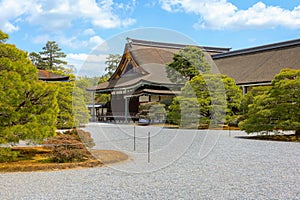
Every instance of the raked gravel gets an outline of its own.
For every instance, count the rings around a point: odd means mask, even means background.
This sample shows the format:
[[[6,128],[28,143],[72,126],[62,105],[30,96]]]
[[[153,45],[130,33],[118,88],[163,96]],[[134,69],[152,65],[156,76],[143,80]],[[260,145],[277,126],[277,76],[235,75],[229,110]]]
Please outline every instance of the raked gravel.
[[[36,172],[8,173],[0,174],[0,199],[300,199],[300,143],[249,140],[236,138],[237,135],[245,135],[243,131],[187,130],[170,129],[159,127],[103,124],[99,123],[91,123],[84,129],[91,132],[96,144],[95,149],[108,149],[119,150],[126,153],[131,157],[128,161],[104,167],[78,169],[47,172]],[[150,132],[150,154],[148,154],[148,136]],[[135,151],[134,150],[134,135],[136,136]]]

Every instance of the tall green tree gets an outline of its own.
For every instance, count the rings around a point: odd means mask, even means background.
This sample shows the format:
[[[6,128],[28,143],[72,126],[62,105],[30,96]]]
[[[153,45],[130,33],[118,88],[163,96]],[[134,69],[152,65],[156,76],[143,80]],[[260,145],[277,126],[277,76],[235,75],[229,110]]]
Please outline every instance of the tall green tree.
[[[86,91],[74,85],[73,92],[73,96],[72,103],[73,107],[74,123],[76,127],[80,127],[78,126],[86,124],[88,123],[91,116],[90,116],[88,108],[87,108],[85,99]]]
[[[2,43],[7,42],[5,41],[9,38],[8,34],[5,33],[0,30],[0,43]]]
[[[41,55],[40,54],[35,52],[31,52],[29,55],[29,59],[31,60],[33,65],[37,66],[39,68],[43,68],[38,66],[42,66],[44,65],[42,59]]]
[[[36,67],[32,65],[26,52],[18,49],[13,44],[6,44],[5,41],[9,36],[0,31],[0,112],[0,143],[16,143],[20,140],[30,140],[39,142],[44,138],[51,136],[55,133],[55,126],[58,109],[57,105],[56,96],[57,92],[55,87],[38,80]]]
[[[239,119],[243,120],[247,118],[248,118],[249,106],[249,105],[254,103],[255,97],[259,95],[264,95],[268,90],[269,92],[270,86],[256,86],[258,87],[254,87],[243,96],[242,99],[240,108],[241,114],[241,118]]]
[[[112,96],[108,93],[99,93],[95,94],[95,102],[97,103],[101,103],[105,104],[110,101],[111,97]],[[98,84],[105,83],[103,82],[109,81],[107,80],[111,77],[107,74],[109,73],[106,74],[102,76],[98,79]]]
[[[276,130],[295,130],[295,134],[300,134],[300,70],[284,69],[278,74],[277,74],[272,82],[272,86],[269,88],[262,94],[261,93],[255,96],[253,102],[248,105],[248,110],[246,120],[240,123],[240,128],[248,133],[255,132],[268,132]]]
[[[50,70],[54,70],[63,69],[63,66],[68,64],[67,63],[65,60],[62,59],[66,57],[66,55],[65,53],[61,51],[61,49],[55,41],[48,41],[44,47],[43,47],[41,52],[37,53],[33,52],[29,54],[29,56],[33,63],[40,69]]]
[[[87,104],[91,104],[92,102],[92,98],[90,92],[87,91],[87,87],[88,88],[97,84],[98,77],[96,78],[92,78],[81,76],[77,77],[76,76],[75,86],[79,88],[83,91],[84,91],[84,99]]]
[[[88,109],[86,106],[85,95],[85,91],[77,86],[74,81],[69,81],[71,82],[59,82],[55,83],[58,88],[58,93],[57,98],[59,109],[59,110],[56,127],[61,129],[77,127],[81,124],[87,124],[90,118]]]
[[[108,77],[108,78],[114,73],[118,66],[121,60],[122,56],[119,54],[109,54],[105,61],[106,67],[105,69],[106,73],[104,76],[104,77]]]
[[[119,54],[109,54],[105,62],[106,66],[105,71],[106,73],[100,77],[98,79],[98,83],[96,84],[100,84],[105,82],[109,80],[109,79],[116,70],[122,58],[123,57]],[[104,103],[104,104],[110,101],[110,94],[106,93],[103,93],[99,94],[99,93],[95,95],[95,99],[94,99],[96,103]],[[92,86],[91,84],[90,86]]]
[[[185,85],[182,89],[180,96],[175,97],[172,103],[169,107],[170,111],[168,114],[169,119],[176,123],[182,123],[186,126],[190,122],[195,125],[195,120],[198,120],[199,125],[216,125],[218,124],[229,123],[238,116],[242,93],[239,87],[235,84],[234,80],[224,75],[216,74],[203,74],[194,77],[188,82]]]
[[[172,62],[167,64],[166,68],[168,77],[172,82],[179,83],[185,83],[185,82],[190,80],[195,76],[199,75],[203,73],[209,73],[211,69],[211,66],[207,63],[204,52],[199,48],[197,47],[191,46],[187,46],[179,51],[179,52],[174,54]]]
[[[73,111],[72,102],[72,100],[73,84],[69,82],[57,82],[56,85],[58,89],[58,93],[57,97],[59,109],[59,112],[57,118],[57,123],[56,125],[58,129],[72,128],[75,127]]]

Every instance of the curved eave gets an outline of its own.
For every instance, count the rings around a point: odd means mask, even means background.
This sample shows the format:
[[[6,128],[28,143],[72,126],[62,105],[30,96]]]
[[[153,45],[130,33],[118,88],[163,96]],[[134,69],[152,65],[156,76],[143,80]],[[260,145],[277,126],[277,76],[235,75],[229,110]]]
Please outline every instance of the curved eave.
[[[109,92],[119,90],[123,90],[128,89],[126,90],[133,89],[146,85],[157,86],[171,87],[178,86],[180,85],[173,83],[175,84],[167,83],[158,83],[145,80],[142,79],[134,83],[126,85],[114,86],[109,87],[109,86],[105,88],[88,88],[87,91],[101,92],[106,93],[104,92]]]
[[[44,77],[46,78],[39,77],[39,80],[46,81],[69,81],[69,77],[64,77],[54,78],[50,78]]]
[[[272,85],[272,82],[270,81],[260,81],[256,82],[250,82],[238,83],[235,85],[240,86],[247,86],[245,87],[254,86],[265,86]]]

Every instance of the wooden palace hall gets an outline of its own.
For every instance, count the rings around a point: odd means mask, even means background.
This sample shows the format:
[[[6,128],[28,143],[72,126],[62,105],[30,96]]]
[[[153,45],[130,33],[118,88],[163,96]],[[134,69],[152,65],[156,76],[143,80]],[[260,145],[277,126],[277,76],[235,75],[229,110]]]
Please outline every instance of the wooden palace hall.
[[[139,113],[139,105],[150,102],[162,102],[171,99],[179,93],[183,84],[176,84],[169,80],[166,70],[166,64],[172,62],[174,54],[184,47],[193,45],[178,44],[149,41],[127,38],[122,58],[116,70],[108,81],[87,89],[95,95],[97,93],[103,93],[110,94],[110,101],[105,105],[93,105],[91,110],[92,120],[97,121],[118,120],[126,122],[137,120],[137,113]],[[294,40],[286,41],[244,49],[231,51],[231,48],[201,46],[197,46],[204,52],[206,60],[212,67],[211,72],[224,74],[234,79],[237,85],[240,86],[244,94],[253,87],[257,86],[270,85],[275,75],[285,68],[300,69],[300,38]]]
[[[111,120],[112,116],[116,120],[123,120],[126,122],[130,120],[137,120],[136,115],[139,111],[139,105],[150,102],[160,102],[168,99],[172,99],[175,95],[179,94],[181,88],[184,84],[176,84],[170,81],[167,75],[166,68],[166,64],[172,62],[174,54],[188,45],[147,41],[127,38],[122,58],[116,70],[109,80],[94,87],[87,89],[94,93],[107,93],[111,95],[111,101],[107,104],[105,108],[100,108],[96,106],[92,110],[92,116],[96,116],[94,119],[102,121]],[[228,52],[231,49],[227,48],[209,47],[199,46],[202,50],[208,63],[213,65],[211,55]]]

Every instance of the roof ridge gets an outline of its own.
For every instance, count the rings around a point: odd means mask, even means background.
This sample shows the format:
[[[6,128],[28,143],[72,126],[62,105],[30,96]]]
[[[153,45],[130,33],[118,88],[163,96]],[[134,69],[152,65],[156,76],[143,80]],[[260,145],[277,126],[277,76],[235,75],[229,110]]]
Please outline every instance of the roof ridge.
[[[270,50],[276,49],[289,47],[293,46],[300,45],[300,39],[293,39],[295,40],[290,40],[286,41],[273,43],[269,44],[263,45],[247,48],[236,50],[231,51],[223,53],[212,55],[212,58],[215,59],[227,57],[253,53]]]
[[[214,47],[205,46],[201,46],[194,44],[181,44],[175,43],[161,42],[145,40],[135,39],[127,37],[126,39],[130,46],[131,45],[138,45],[154,47],[166,48],[181,49],[187,46],[193,46],[201,48],[202,50],[209,51],[218,51],[227,52],[232,48]]]
[[[174,43],[160,42],[147,40],[143,40],[135,39],[127,37],[126,40],[129,42],[127,43],[134,44],[147,46],[164,47],[168,47],[179,48],[177,49],[182,48],[188,46],[196,46],[198,45],[188,44],[178,44]]]

